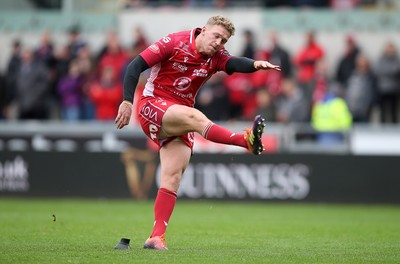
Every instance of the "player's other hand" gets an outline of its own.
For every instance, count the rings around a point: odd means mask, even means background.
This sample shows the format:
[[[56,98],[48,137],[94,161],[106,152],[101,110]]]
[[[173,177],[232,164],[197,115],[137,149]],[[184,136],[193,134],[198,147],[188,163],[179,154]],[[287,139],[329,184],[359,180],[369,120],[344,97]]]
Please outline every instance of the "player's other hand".
[[[255,61],[254,63],[254,67],[258,70],[267,70],[271,69],[279,71],[281,71],[281,67],[279,65],[275,65],[267,61]]]
[[[132,103],[131,103],[127,101],[123,101],[120,105],[118,111],[117,118],[116,116],[115,123],[117,128],[120,129],[129,124],[132,112]]]

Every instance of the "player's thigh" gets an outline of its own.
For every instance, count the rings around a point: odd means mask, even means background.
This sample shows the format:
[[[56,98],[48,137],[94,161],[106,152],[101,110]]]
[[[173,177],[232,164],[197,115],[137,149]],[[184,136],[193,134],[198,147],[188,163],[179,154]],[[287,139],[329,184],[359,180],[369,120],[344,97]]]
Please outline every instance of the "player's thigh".
[[[172,141],[165,145],[160,149],[160,157],[161,169],[160,176],[161,174],[160,186],[177,192],[182,175],[187,167],[189,163],[191,156],[191,149],[181,140],[178,138]]]
[[[173,105],[167,109],[163,117],[162,122],[162,130],[166,132],[169,135],[179,135],[184,134],[190,132],[196,132],[201,133],[204,128],[210,121],[203,113],[196,109],[191,107],[180,105]]]

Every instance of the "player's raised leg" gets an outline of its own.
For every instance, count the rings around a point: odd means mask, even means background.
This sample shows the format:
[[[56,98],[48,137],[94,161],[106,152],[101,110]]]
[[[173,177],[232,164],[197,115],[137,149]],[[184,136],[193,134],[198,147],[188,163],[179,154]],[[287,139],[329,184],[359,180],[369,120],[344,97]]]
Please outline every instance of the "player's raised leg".
[[[163,134],[164,133],[169,136],[181,135],[190,132],[197,132],[207,139],[214,142],[224,144],[240,146],[245,148],[257,155],[261,154],[264,148],[262,144],[262,135],[265,125],[265,120],[262,116],[257,116],[254,121],[251,129],[246,129],[246,134],[238,134],[214,123],[210,120],[201,112],[195,108],[179,105],[173,105],[165,112],[162,123]]]

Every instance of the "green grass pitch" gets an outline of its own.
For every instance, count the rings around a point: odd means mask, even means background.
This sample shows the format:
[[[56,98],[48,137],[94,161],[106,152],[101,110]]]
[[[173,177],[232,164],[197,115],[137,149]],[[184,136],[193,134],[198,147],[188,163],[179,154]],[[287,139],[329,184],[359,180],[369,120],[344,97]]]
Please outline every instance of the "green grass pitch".
[[[169,251],[142,250],[143,243],[150,233],[153,222],[153,201],[68,199],[42,199],[0,198],[0,263],[297,263],[400,263],[400,207],[384,205],[356,205],[250,202],[186,201],[179,199],[171,219],[166,235]],[[123,236],[131,239],[131,250],[112,249]]]

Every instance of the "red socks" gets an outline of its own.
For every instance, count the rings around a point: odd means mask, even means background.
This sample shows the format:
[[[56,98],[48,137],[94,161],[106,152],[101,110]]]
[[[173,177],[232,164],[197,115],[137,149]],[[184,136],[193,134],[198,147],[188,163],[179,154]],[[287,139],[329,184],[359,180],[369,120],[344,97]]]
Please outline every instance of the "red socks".
[[[177,198],[177,194],[164,188],[160,188],[157,195],[154,206],[154,212],[155,220],[153,230],[151,237],[160,236],[164,234],[166,230],[169,220],[174,208]]]
[[[234,145],[239,146],[246,148],[247,148],[247,143],[244,138],[244,134],[237,134],[221,126],[217,125],[212,122],[210,122],[204,129],[202,133],[202,136],[208,140],[218,143],[230,145]]]

